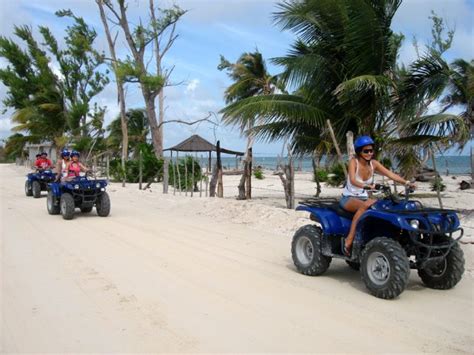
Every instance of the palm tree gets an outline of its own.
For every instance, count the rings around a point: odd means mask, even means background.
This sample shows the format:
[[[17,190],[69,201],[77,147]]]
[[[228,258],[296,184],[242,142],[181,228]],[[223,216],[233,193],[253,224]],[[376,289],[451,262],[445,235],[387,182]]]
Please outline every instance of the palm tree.
[[[146,138],[150,131],[145,109],[129,109],[126,113],[127,121],[128,143],[128,151],[133,153],[134,155],[138,154],[138,146],[146,142]],[[121,118],[120,114],[116,119],[111,122],[107,128],[109,132],[107,139],[107,144],[109,148],[118,151],[121,147],[122,141],[122,135]]]
[[[273,76],[268,73],[265,62],[260,52],[257,50],[252,53],[243,53],[239,58],[236,63],[231,63],[221,55],[221,61],[218,67],[219,70],[227,70],[229,77],[235,82],[227,88],[224,94],[226,103],[237,103],[245,99],[259,96],[272,94],[278,86],[278,80],[277,76]],[[224,123],[230,125],[236,125],[240,127],[241,133],[247,135],[247,140],[246,157],[243,163],[249,166],[250,158],[250,150],[253,146],[254,138],[251,132],[255,125],[258,115],[245,120],[228,116],[224,119]],[[250,198],[250,191],[245,192],[245,181],[247,177],[244,172],[239,185],[239,199]]]
[[[276,94],[247,98],[230,104],[222,110],[225,121],[245,123],[259,116],[260,125],[254,129],[256,137],[272,140],[289,137],[295,152],[300,153],[313,152],[315,147],[328,140],[326,120],[330,120],[340,141],[344,141],[346,131],[351,130],[357,133],[374,134],[378,121],[383,119],[393,86],[390,76],[394,69],[401,36],[394,34],[390,28],[391,21],[401,1],[397,0],[368,1],[362,0],[352,0],[334,1],[326,0],[314,1],[308,0],[302,1],[290,0],[278,5],[279,10],[275,14],[275,22],[285,30],[291,30],[296,34],[297,39],[286,57],[275,58],[274,62],[284,67],[281,77],[287,87],[297,88],[294,94]]]

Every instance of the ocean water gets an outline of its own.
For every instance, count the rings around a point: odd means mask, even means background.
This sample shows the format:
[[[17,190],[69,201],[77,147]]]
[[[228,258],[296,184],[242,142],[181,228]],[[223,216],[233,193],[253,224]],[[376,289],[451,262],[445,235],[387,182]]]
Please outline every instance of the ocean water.
[[[439,156],[435,158],[437,170],[442,174],[446,174],[448,172],[450,174],[471,174],[471,160],[470,156]],[[278,157],[254,157],[253,162],[253,166],[261,166],[267,169],[275,169],[278,163]],[[303,158],[295,160],[295,168],[300,168],[304,171],[312,171],[312,163],[310,158]],[[222,163],[225,169],[235,169],[238,164],[238,160],[234,157],[222,157]],[[427,162],[428,167],[432,168],[432,163],[431,160]],[[203,166],[207,165],[207,160],[204,164]],[[324,160],[323,158],[322,164],[324,164]]]

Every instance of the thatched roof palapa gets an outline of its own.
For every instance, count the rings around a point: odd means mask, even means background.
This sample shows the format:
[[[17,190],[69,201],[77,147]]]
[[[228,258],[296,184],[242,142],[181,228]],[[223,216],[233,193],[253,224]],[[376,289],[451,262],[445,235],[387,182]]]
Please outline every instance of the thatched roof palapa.
[[[204,139],[198,135],[193,135],[182,142],[178,144],[173,147],[165,149],[165,151],[190,152],[210,152],[217,151],[217,147],[211,143]],[[242,156],[245,154],[242,152],[234,151],[223,148],[220,148],[221,153],[229,154],[234,155]]]

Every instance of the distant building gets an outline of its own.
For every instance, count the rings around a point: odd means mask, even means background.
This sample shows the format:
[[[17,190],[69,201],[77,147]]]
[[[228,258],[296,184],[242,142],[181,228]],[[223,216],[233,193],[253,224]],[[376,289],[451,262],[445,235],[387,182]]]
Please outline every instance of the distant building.
[[[42,152],[46,152],[48,154],[48,158],[52,160],[56,160],[56,148],[51,144],[53,143],[46,142],[39,144],[31,144],[29,143],[25,145],[25,149],[28,153],[28,154],[27,158],[30,163],[34,163],[36,159],[36,155]]]

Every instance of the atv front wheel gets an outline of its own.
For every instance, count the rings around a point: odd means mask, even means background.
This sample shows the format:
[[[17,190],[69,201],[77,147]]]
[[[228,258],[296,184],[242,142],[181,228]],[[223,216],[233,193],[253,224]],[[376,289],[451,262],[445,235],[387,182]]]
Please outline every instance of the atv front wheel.
[[[40,198],[41,196],[41,186],[39,182],[37,181],[33,181],[32,186],[32,193],[34,198]]]
[[[393,299],[402,293],[407,285],[410,271],[410,266],[406,253],[399,243],[392,239],[384,237],[379,237],[370,241],[365,247],[362,252],[361,259],[361,277],[371,294],[379,298],[388,299]]]
[[[458,243],[454,244],[444,260],[434,265],[418,270],[418,274],[426,286],[430,288],[444,290],[453,288],[461,279],[464,271],[464,264],[465,262],[462,249]]]
[[[314,276],[323,274],[328,268],[331,262],[332,258],[324,255],[321,252],[321,245],[322,233],[321,229],[313,225],[307,225],[300,228],[295,234],[292,241],[292,247],[291,249],[293,261],[298,271],[305,275]]]
[[[47,200],[47,209],[49,214],[52,215],[56,215],[60,213],[60,206],[56,203],[56,199],[53,194],[52,191],[48,191]]]
[[[74,214],[75,207],[74,200],[71,194],[67,193],[65,193],[61,195],[60,204],[60,208],[63,219],[67,220],[71,220],[73,218]]]
[[[110,213],[111,206],[110,199],[107,193],[108,192],[103,192],[98,199],[96,203],[96,210],[98,215],[102,217],[107,217]]]
[[[29,197],[33,195],[30,183],[28,182],[30,181],[26,181],[25,184],[25,195]]]

